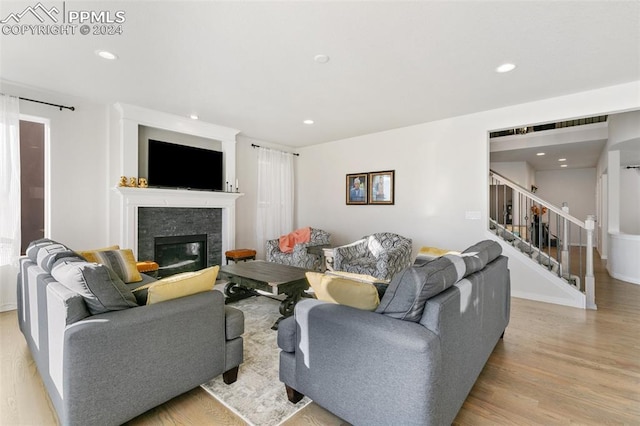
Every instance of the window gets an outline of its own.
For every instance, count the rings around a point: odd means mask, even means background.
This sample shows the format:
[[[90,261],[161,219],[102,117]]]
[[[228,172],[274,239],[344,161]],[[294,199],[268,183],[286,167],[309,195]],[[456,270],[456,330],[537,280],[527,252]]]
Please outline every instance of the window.
[[[21,178],[21,253],[25,252],[26,248],[31,241],[45,237],[45,229],[45,124],[26,120],[20,120],[20,156]]]

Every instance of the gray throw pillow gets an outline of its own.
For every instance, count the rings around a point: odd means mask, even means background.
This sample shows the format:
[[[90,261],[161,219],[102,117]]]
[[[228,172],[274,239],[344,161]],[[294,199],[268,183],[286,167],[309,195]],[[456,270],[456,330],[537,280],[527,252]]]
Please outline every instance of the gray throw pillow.
[[[416,322],[420,321],[427,300],[450,287],[463,277],[465,270],[465,264],[460,256],[452,255],[446,255],[425,264],[410,266],[394,276],[385,293],[376,312],[398,319]]]
[[[466,269],[465,277],[484,268],[489,263],[496,259],[502,252],[502,247],[498,242],[491,240],[483,240],[466,249],[461,255],[465,261]]]
[[[106,312],[126,309],[137,306],[136,300],[133,294],[116,274],[108,267],[104,265],[86,262],[79,262],[74,259],[60,259],[54,265],[51,272],[52,276],[63,285],[81,295],[84,299],[89,311],[93,315]]]

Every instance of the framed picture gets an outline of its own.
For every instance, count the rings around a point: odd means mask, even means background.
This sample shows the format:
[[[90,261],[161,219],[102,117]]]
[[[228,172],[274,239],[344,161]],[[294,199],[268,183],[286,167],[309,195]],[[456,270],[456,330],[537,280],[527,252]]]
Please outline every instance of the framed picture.
[[[395,170],[374,172],[369,173],[369,204],[373,204],[394,205],[394,178]]]
[[[367,184],[368,184],[368,173],[359,173],[355,174],[346,174],[346,205],[362,205],[367,204],[368,198]]]

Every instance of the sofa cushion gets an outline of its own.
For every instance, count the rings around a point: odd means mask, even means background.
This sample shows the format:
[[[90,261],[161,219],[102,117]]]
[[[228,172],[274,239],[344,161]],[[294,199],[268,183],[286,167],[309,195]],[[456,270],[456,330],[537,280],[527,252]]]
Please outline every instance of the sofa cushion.
[[[451,252],[426,263],[413,265],[395,276],[384,295],[376,312],[396,318],[416,322],[420,320],[427,300],[450,287],[463,278],[482,269],[501,254],[502,250],[500,244],[492,240],[484,240],[468,248],[462,253]]]
[[[47,238],[43,238],[36,240],[32,241],[28,246],[25,253],[34,263],[37,263],[38,258],[38,254],[41,249],[50,245],[59,244],[57,242]]]
[[[463,277],[465,269],[464,263],[459,256],[446,255],[424,264],[410,266],[394,276],[378,307],[376,312],[395,318],[410,321],[417,322],[421,319],[426,300],[450,287]]]
[[[40,246],[37,251],[36,257],[36,261],[37,265],[43,269],[45,269],[46,261],[45,263],[46,258],[52,254],[61,252],[65,252],[69,250],[67,247],[59,243],[51,243],[53,244],[48,244]],[[47,271],[51,270],[48,267]]]
[[[502,247],[498,242],[491,240],[484,240],[466,249],[461,255],[465,263],[466,269],[465,276],[469,275],[482,269],[489,263],[496,259],[502,252]]]
[[[51,274],[60,283],[79,294],[83,297],[91,315],[112,311],[127,309],[138,305],[133,294],[113,271],[105,265],[87,262],[79,262],[74,260],[65,259],[57,260],[52,269]]]
[[[85,260],[79,255],[75,252],[71,250],[66,249],[59,251],[54,251],[50,253],[46,253],[45,250],[41,250],[38,257],[38,266],[47,272],[51,273],[51,270],[56,262],[61,259],[68,259],[69,261],[73,261],[84,262]],[[53,245],[48,247],[54,247]]]
[[[322,301],[344,305],[364,310],[374,311],[380,302],[377,288],[371,283],[359,281],[341,276],[332,275],[313,272],[307,272],[306,275],[308,281],[315,293],[317,299]]]
[[[142,278],[139,271],[138,271],[136,259],[131,249],[122,249],[118,250],[104,250],[93,252],[93,258],[95,258],[95,262],[109,266],[118,276],[124,283],[129,283],[142,281]]]
[[[209,291],[213,289],[219,269],[218,265],[197,271],[182,273],[161,279],[148,285],[137,288],[133,292],[147,291],[147,299],[146,304],[153,304],[206,291]]]

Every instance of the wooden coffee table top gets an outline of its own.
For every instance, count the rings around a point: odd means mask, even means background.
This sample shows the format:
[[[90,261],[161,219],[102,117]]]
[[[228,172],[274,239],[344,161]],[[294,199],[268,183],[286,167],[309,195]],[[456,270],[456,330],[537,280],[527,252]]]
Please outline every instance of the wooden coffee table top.
[[[298,280],[305,279],[305,273],[310,270],[302,268],[270,262],[256,260],[221,266],[220,273],[224,275],[231,275],[260,282],[272,286],[276,286]]]

